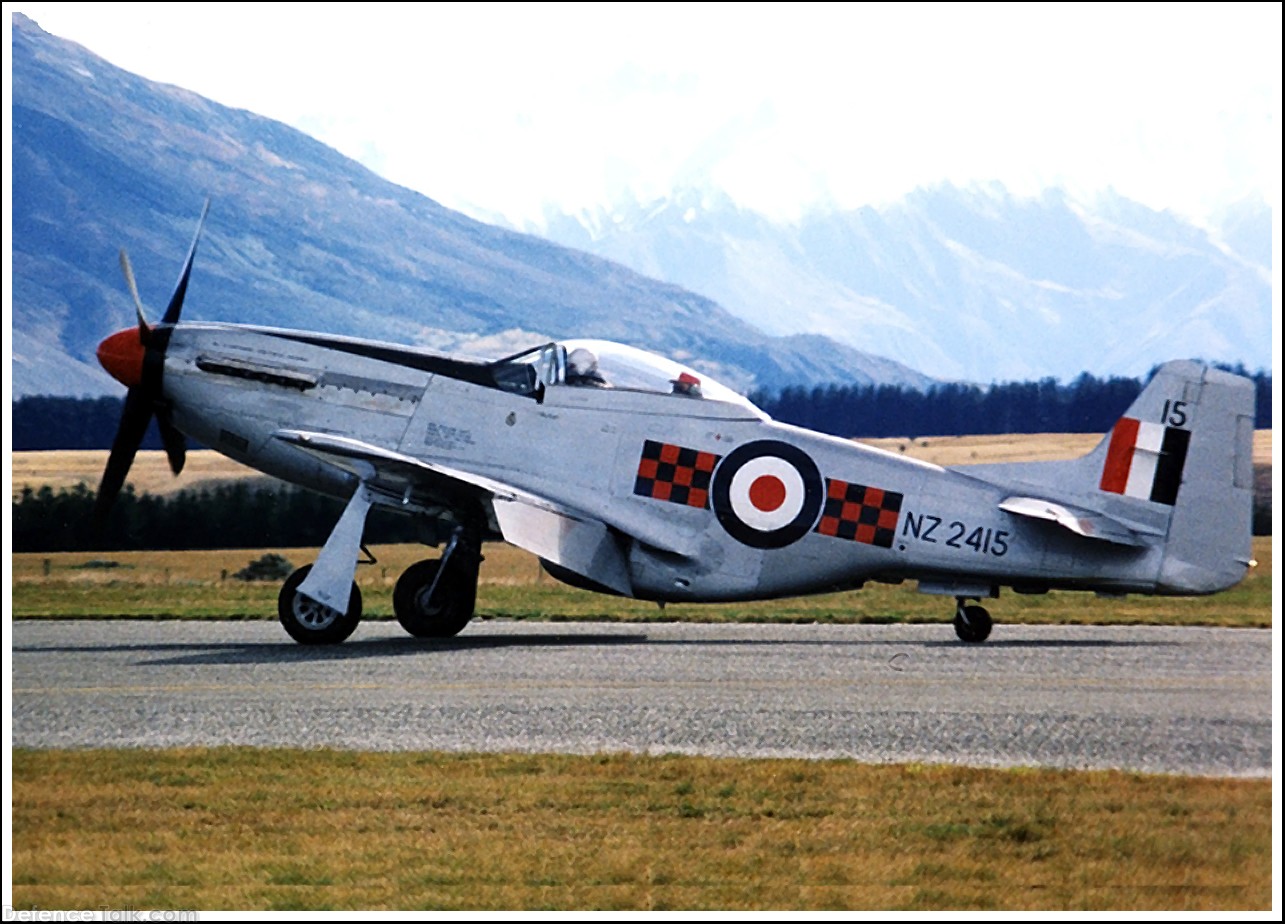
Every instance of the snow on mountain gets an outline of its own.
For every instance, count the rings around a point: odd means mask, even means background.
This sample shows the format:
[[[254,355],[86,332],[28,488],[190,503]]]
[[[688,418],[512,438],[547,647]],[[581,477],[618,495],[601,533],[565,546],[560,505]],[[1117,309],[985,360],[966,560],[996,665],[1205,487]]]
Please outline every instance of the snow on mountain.
[[[687,191],[658,202],[618,204],[610,210],[574,216],[550,213],[541,232],[554,241],[589,251],[705,295],[772,335],[821,334],[861,350],[890,358],[935,377],[985,382],[1092,374],[1138,376],[1165,359],[1188,357],[1271,368],[1271,211],[1259,201],[1242,202],[1228,209],[1217,229],[1207,230],[1108,192],[1082,202],[1053,189],[1036,198],[1018,198],[994,184],[965,190],[946,185],[922,189],[887,207],[809,214],[795,224],[775,223],[709,191]]]

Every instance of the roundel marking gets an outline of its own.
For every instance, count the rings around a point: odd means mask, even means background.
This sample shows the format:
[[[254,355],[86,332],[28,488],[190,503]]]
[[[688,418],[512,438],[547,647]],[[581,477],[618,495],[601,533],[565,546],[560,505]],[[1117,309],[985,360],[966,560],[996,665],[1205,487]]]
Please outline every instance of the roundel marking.
[[[803,450],[781,441],[761,440],[740,446],[725,457],[714,474],[711,497],[717,520],[732,537],[749,546],[762,549],[781,548],[798,540],[810,531],[820,512],[824,499],[824,488],[817,466]]]
[[[780,457],[768,455],[747,460],[732,476],[728,496],[728,502],[735,517],[753,529],[762,532],[769,532],[789,525],[802,510],[806,489],[802,476],[796,469]]]

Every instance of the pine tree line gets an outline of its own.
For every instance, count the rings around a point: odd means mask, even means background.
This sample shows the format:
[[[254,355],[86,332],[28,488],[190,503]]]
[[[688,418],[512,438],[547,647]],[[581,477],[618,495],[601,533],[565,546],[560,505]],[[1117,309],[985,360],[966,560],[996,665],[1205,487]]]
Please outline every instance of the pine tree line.
[[[1013,433],[1106,433],[1140,393],[1145,381],[1121,377],[1100,379],[1084,373],[1065,386],[1050,378],[1035,382],[1002,383],[987,387],[958,383],[944,383],[924,391],[889,385],[833,385],[811,388],[790,386],[775,394],[758,392],[750,399],[776,420],[843,437],[859,438],[985,435]],[[1272,427],[1271,376],[1263,372],[1251,374],[1238,366],[1229,370],[1253,379],[1256,391],[1256,429]]]

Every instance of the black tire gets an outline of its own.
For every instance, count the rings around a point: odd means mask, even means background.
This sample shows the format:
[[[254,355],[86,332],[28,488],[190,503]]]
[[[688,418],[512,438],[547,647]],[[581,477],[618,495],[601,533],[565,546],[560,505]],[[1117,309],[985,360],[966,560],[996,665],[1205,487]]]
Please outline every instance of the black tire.
[[[296,570],[285,582],[279,594],[279,619],[288,634],[298,643],[308,645],[338,644],[347,639],[353,632],[360,621],[362,613],[362,598],[358,586],[353,582],[347,613],[341,613],[298,593],[297,589],[313,567],[309,565]]]
[[[412,565],[401,575],[394,589],[393,604],[397,620],[408,633],[418,638],[450,638],[461,632],[473,617],[476,601],[477,571],[466,566],[462,567],[451,561],[434,589],[433,584],[441,567],[440,560],[425,560]],[[427,597],[432,588],[432,598]]]
[[[954,628],[959,639],[968,643],[980,643],[985,641],[990,635],[993,625],[991,617],[987,610],[979,605],[969,605],[958,608],[954,620]]]

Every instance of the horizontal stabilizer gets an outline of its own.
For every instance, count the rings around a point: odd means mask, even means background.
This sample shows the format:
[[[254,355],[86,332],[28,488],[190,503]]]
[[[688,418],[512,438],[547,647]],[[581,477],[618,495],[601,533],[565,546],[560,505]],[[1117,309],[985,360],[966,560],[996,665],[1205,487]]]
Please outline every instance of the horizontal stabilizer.
[[[1010,496],[1000,503],[1000,509],[1016,515],[1053,522],[1074,533],[1087,538],[1133,547],[1145,547],[1149,543],[1134,530],[1119,521],[1099,513],[1040,498],[1019,496]]]

